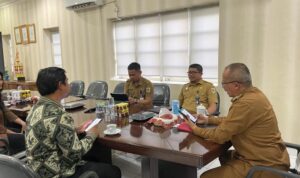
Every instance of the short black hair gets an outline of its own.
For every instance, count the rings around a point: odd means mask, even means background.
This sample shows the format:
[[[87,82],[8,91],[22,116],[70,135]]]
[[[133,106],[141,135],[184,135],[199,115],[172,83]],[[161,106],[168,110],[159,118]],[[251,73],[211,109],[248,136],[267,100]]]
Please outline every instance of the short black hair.
[[[197,71],[200,73],[203,73],[203,69],[201,65],[199,64],[192,64],[188,67],[190,68],[194,68],[198,70]]]
[[[39,92],[42,96],[48,95],[54,93],[58,88],[59,82],[65,84],[66,80],[65,70],[61,68],[57,67],[49,67],[47,68],[41,69],[38,74],[38,76],[36,82],[37,87]]]
[[[132,63],[128,65],[128,70],[137,70],[137,71],[141,70],[140,64],[136,62],[132,62]]]

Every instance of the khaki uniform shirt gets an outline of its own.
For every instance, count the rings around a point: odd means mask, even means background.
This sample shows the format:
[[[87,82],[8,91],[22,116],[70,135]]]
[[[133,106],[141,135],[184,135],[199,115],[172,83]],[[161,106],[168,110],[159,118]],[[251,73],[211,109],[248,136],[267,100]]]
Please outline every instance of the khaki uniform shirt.
[[[279,130],[276,117],[272,107],[265,95],[258,89],[253,87],[247,89],[240,95],[232,99],[232,104],[229,110],[227,117],[210,117],[208,121],[209,123],[213,123],[219,126],[215,128],[200,128],[198,127],[193,130],[195,134],[218,143],[223,143],[230,140],[236,151],[235,157],[236,157],[247,165],[259,165],[275,167],[288,170],[289,166],[289,157],[285,146],[281,138],[281,134]],[[236,168],[241,165],[231,165]],[[248,169],[244,173],[246,176]]]
[[[200,99],[200,103],[202,103],[207,109],[209,105],[214,103],[218,103],[216,90],[212,83],[202,80],[200,80],[197,84],[188,83],[183,86],[181,91],[179,97],[180,106],[184,108],[188,111],[193,114],[196,114],[196,103],[197,91],[198,91]]]
[[[131,104],[129,107],[129,112],[131,113],[135,113],[144,110],[149,109],[153,107],[152,103],[153,91],[153,87],[152,83],[148,80],[142,77],[141,78],[138,82],[135,82],[135,83],[130,80],[127,80],[125,84],[124,89],[125,92],[128,96],[133,98],[142,100],[146,98],[146,97],[150,97],[151,99],[151,103],[149,104],[141,104],[139,103],[135,104]]]

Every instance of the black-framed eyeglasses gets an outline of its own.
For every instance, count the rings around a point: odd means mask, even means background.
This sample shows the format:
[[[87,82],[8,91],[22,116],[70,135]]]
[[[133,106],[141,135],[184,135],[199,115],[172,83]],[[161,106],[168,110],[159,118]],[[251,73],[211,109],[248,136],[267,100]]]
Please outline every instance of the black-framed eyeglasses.
[[[193,71],[188,71],[187,74],[194,74],[199,73],[201,72]]]
[[[222,85],[233,83],[235,82],[240,83],[242,82],[236,81],[230,81],[228,82],[221,82]]]

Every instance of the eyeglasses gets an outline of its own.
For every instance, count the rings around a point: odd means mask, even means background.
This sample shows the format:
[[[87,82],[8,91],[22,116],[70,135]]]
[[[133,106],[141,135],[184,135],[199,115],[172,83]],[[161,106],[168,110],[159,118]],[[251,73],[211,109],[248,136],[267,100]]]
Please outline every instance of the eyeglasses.
[[[230,81],[228,82],[221,82],[222,85],[228,84],[236,82],[238,83],[242,83],[243,82],[235,81]]]
[[[199,73],[201,72],[193,71],[188,71],[187,74],[194,74]]]

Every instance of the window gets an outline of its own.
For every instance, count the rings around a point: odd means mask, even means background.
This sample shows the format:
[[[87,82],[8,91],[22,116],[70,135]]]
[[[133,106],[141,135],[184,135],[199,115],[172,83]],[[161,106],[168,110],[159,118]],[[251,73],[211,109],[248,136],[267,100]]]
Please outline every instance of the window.
[[[193,63],[198,63],[202,65],[204,70],[203,78],[216,84],[218,81],[218,57],[219,35],[219,7],[210,7],[206,8],[190,9],[174,13],[159,14],[146,17],[138,17],[126,20],[115,22],[114,27],[115,60],[116,64],[116,79],[128,78],[127,69],[128,64],[135,61],[140,63],[142,67],[143,75],[148,78],[154,81],[184,82],[188,81],[187,74],[188,66]]]
[[[2,36],[3,48],[4,57],[5,71],[6,69],[8,73],[11,77],[13,75],[14,67],[14,58],[13,51],[14,51],[12,43],[11,36],[9,35],[4,35]],[[10,79],[13,80],[13,78]]]
[[[53,62],[54,66],[58,67],[62,67],[61,51],[60,36],[59,32],[57,31],[54,32],[53,31],[51,35],[52,39],[53,58]]]

